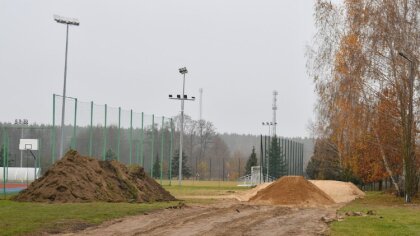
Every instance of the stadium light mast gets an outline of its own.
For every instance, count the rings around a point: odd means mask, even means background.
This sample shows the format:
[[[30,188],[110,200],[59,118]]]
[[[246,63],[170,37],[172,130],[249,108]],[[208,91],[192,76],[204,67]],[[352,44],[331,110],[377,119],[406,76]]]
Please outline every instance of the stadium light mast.
[[[58,23],[67,25],[66,26],[66,37],[65,58],[64,76],[63,95],[62,108],[61,127],[60,148],[60,153],[59,157],[60,159],[63,155],[64,145],[64,131],[65,111],[66,90],[67,65],[68,44],[69,25],[79,26],[80,23],[78,19],[73,18],[69,18],[56,15],[54,15],[54,20]]]
[[[185,76],[188,72],[187,67],[179,68],[179,72],[183,75],[183,83],[182,96],[178,94],[176,98],[175,98],[170,93],[169,98],[170,99],[181,100],[181,107],[180,136],[179,160],[179,172],[178,177],[180,187],[182,183],[182,160],[183,148],[183,144],[184,122],[184,101],[186,100],[190,101],[194,101],[195,97],[188,98],[188,97],[185,93]]]

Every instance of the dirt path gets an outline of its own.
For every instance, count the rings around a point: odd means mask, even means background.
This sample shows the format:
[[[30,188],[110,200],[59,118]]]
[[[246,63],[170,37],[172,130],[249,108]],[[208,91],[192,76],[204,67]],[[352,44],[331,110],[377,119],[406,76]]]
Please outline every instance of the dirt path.
[[[327,231],[328,227],[325,223],[321,221],[321,216],[334,217],[337,207],[323,208],[308,208],[302,209],[286,207],[243,204],[233,200],[225,200],[211,205],[194,205],[185,207],[181,209],[167,209],[158,211],[144,215],[134,216],[108,222],[93,228],[89,228],[83,231],[65,235],[96,235],[100,236],[113,235],[226,235],[321,235]]]

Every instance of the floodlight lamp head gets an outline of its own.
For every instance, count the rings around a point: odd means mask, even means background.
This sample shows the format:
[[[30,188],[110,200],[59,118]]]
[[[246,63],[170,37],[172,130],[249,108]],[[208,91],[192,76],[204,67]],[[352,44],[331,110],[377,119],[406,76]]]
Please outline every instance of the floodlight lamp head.
[[[182,67],[184,68],[179,68],[179,72],[182,74],[184,74],[188,73],[188,71],[186,67]]]
[[[63,24],[79,26],[80,24],[79,20],[75,18],[73,18],[63,17],[58,15],[54,15],[54,19],[57,23],[61,23]]]

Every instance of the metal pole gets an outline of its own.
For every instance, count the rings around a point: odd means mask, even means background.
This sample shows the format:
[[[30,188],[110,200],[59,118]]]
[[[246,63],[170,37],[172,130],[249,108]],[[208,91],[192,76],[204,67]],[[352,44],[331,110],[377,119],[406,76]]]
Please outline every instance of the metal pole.
[[[155,163],[153,163],[154,157],[154,115],[152,115],[152,138],[151,143],[152,141],[151,146],[151,163],[150,165],[151,169],[150,174],[151,172],[151,177],[154,178],[153,164]]]
[[[74,100],[75,101],[75,105],[74,120],[73,135],[72,140],[72,149],[76,149],[76,143],[77,145],[76,139],[76,135],[77,119],[77,107],[78,101],[76,97]]]
[[[56,95],[54,93],[53,96],[53,117],[51,135],[51,160],[53,164],[55,160],[55,158],[56,139],[56,135],[55,118],[55,99]]]
[[[263,173],[263,162],[264,156],[263,141],[263,137],[261,134],[260,139],[260,179],[259,177],[260,181],[259,181],[261,185],[261,183],[263,176],[262,177]]]
[[[267,136],[264,136],[264,151],[265,155],[264,158],[267,163],[267,158],[268,160],[267,155],[268,157],[267,152]],[[262,176],[263,178],[264,181],[264,176]],[[262,172],[263,174],[263,170],[262,168]]]
[[[20,166],[22,169],[23,156],[23,152],[24,151],[20,150]],[[21,140],[23,137],[23,125],[21,125]]]
[[[121,130],[121,107],[119,107],[118,110],[118,125],[117,142],[117,159],[119,162],[120,158],[120,146]]]
[[[133,121],[132,123],[133,117],[133,110],[130,110],[130,139],[129,144],[130,148],[129,153],[129,163],[131,166],[132,162],[132,149],[133,133]]]
[[[37,165],[38,169],[38,172],[41,168],[41,164],[40,160],[42,156],[42,141],[40,138],[39,143],[39,149],[38,154],[39,154],[37,159],[35,161],[35,168]],[[39,178],[39,175],[35,174],[35,178],[36,180],[38,176]],[[37,172],[36,171],[36,167],[35,170],[36,174]]]
[[[144,114],[142,111],[141,115],[142,119],[141,120],[141,135],[140,140],[141,138],[140,143],[140,152],[141,166],[144,167],[144,149],[143,151],[144,145]]]
[[[269,174],[269,167],[270,151],[270,146],[271,142],[270,144],[271,130],[271,126],[270,124],[268,125],[269,131],[269,143],[268,145],[269,151],[266,163],[267,164],[266,177],[266,182],[270,182],[268,180],[269,176],[268,178]]]
[[[160,160],[160,184],[162,185],[163,168],[163,158],[164,154],[163,156],[164,150],[164,128],[163,130],[164,124],[164,117],[162,117],[161,130],[161,152],[160,157],[161,155]]]
[[[60,148],[60,154],[59,158],[61,158],[63,156],[64,146],[64,129],[65,113],[65,109],[66,91],[66,85],[67,67],[67,63],[68,45],[68,38],[69,24],[66,24],[66,40],[65,59],[64,80],[63,93],[62,110],[61,125],[61,129]]]
[[[183,141],[183,134],[184,112],[184,105],[185,87],[185,74],[183,74],[183,90],[181,104],[181,117],[180,138],[180,142],[179,161],[179,175],[178,173],[179,179],[179,186],[183,185],[182,184],[182,163]]]
[[[303,159],[304,149],[304,145],[302,142],[301,147],[301,165],[300,167],[301,173],[302,176],[304,171],[303,168],[303,164],[304,166]]]
[[[92,149],[93,133],[93,101],[91,101],[91,105],[90,118],[90,129],[89,146],[89,156],[92,157]]]
[[[8,174],[9,162],[8,158],[9,154],[9,135],[6,135],[6,141],[5,150],[5,154],[4,158],[6,159],[6,182],[8,182]]]
[[[105,112],[104,129],[103,136],[104,140],[103,153],[103,160],[105,160],[106,154],[107,138],[107,104],[105,104]]]
[[[172,174],[172,165],[173,149],[173,132],[174,134],[173,129],[174,131],[173,121],[171,117],[170,121],[171,129],[170,147],[170,151],[169,168],[169,186],[171,186]]]
[[[3,129],[4,133],[3,134],[3,144],[2,149],[3,147],[3,191],[4,199],[6,196],[6,189],[5,191],[6,185],[6,157],[5,159],[6,153],[6,133],[5,129]]]

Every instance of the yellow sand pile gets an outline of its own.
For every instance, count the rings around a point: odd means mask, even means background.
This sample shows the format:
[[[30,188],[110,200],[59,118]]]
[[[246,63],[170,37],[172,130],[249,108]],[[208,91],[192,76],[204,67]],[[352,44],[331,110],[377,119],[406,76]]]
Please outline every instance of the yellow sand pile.
[[[295,204],[308,203],[308,199],[301,199],[299,200],[297,196],[301,195],[302,191],[313,185],[315,189],[310,188],[313,193],[305,192],[306,195],[319,195],[319,190],[326,195],[336,203],[346,203],[358,198],[363,198],[366,194],[351,182],[347,182],[328,180],[309,180],[309,182],[303,179],[303,177],[296,177],[290,176],[280,181],[278,179],[273,187],[273,183],[263,183],[249,190],[245,191],[233,196],[236,199],[240,201],[250,201],[250,199],[256,200],[256,195],[259,194],[259,201],[267,197],[267,192],[276,192],[274,195],[270,193],[271,196],[269,202],[279,202],[278,204],[287,204],[292,202]],[[275,198],[283,198],[287,197],[280,202]],[[279,194],[284,196],[276,196]],[[270,188],[270,191],[266,190]],[[262,193],[263,190],[266,193]]]
[[[333,199],[331,198],[324,192],[316,186],[301,176],[284,176],[260,191],[258,191],[256,195],[249,199],[250,202],[266,204],[281,205],[295,205],[312,207],[313,206],[319,206],[330,205],[335,203]]]
[[[317,186],[319,188],[326,193],[337,203],[346,203],[352,201],[357,198],[363,198],[366,194],[351,182],[345,182],[329,180],[310,180],[310,182]]]

